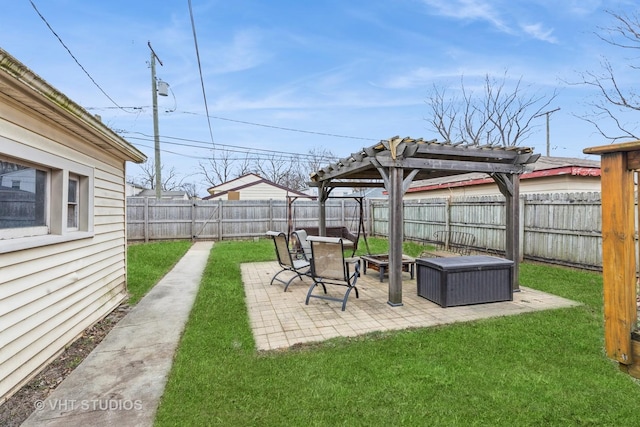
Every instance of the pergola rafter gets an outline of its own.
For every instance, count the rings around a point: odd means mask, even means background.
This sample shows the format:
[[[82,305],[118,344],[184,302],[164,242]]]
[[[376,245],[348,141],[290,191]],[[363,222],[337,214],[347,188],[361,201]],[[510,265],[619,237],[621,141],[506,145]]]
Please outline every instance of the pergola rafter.
[[[356,152],[311,174],[311,185],[319,188],[320,233],[324,234],[326,227],[325,202],[334,187],[384,187],[389,194],[389,303],[393,306],[402,305],[402,284],[403,196],[413,181],[476,172],[486,173],[495,180],[501,192],[505,196],[507,213],[505,250],[507,258],[514,261],[513,278],[514,290],[518,289],[520,251],[519,246],[519,176],[541,156],[528,147],[509,147],[479,146],[448,142],[442,143],[431,140],[393,137]]]

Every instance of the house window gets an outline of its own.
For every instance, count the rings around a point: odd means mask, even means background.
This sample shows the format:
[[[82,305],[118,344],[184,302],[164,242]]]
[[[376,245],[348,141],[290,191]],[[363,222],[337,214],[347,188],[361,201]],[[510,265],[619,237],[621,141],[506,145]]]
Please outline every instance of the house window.
[[[0,145],[2,149],[0,156],[0,253],[7,252],[59,242],[92,237],[94,224],[93,211],[94,183],[94,168],[32,147],[27,147],[14,144],[0,136]]]
[[[38,235],[47,233],[47,190],[48,174],[46,170],[29,165],[7,160],[0,160],[0,237],[11,237],[16,235]]]
[[[70,229],[78,229],[78,202],[79,182],[77,177],[69,177],[68,184],[67,207],[67,227]]]

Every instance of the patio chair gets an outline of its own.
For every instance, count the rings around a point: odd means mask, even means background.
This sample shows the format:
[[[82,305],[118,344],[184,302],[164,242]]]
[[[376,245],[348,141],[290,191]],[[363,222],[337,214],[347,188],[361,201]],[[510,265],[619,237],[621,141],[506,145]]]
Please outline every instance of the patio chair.
[[[271,286],[275,280],[285,285],[284,289],[285,293],[292,281],[297,277],[302,280],[304,275],[309,275],[310,269],[310,265],[309,261],[302,259],[293,259],[291,252],[289,250],[289,243],[285,233],[284,232],[268,231],[266,234],[272,238],[274,242],[278,263],[282,269],[274,275],[270,283]],[[290,272],[295,273],[288,281],[278,277],[281,273]]]
[[[344,312],[350,292],[355,289],[356,298],[360,298],[356,286],[357,279],[359,276],[359,259],[345,259],[343,250],[344,250],[342,238],[338,238],[315,236],[310,236],[306,239],[311,242],[311,250],[312,254],[311,267],[311,277],[314,282],[309,288],[305,304],[308,305],[310,298],[316,298],[334,301],[342,302],[342,310]],[[335,297],[327,295],[327,290],[326,285],[335,285],[347,287],[347,290],[342,298]],[[324,294],[313,294],[314,289],[321,284]],[[349,264],[354,264],[353,272],[350,272]]]
[[[299,255],[301,255],[305,260],[310,261],[312,257],[311,249],[311,245],[307,238],[308,238],[307,232],[304,230],[296,230],[292,232],[292,236],[294,247]]]

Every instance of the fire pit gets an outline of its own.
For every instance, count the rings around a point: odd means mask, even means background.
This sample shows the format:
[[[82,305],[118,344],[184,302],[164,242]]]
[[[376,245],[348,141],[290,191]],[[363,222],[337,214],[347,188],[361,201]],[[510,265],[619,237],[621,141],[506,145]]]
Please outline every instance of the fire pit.
[[[377,255],[366,255],[360,257],[363,262],[363,274],[366,274],[367,268],[370,268],[379,272],[379,276],[380,282],[382,282],[385,274],[388,270],[389,260],[388,254],[381,254]],[[410,273],[411,280],[414,278],[415,264],[415,259],[403,254],[402,257],[402,271]]]

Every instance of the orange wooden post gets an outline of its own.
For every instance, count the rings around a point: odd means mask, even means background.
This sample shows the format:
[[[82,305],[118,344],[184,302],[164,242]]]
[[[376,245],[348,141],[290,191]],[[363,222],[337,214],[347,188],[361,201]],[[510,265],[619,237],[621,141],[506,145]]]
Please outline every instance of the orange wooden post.
[[[635,222],[634,191],[634,174],[633,169],[637,168],[636,155],[640,150],[640,141],[632,143],[618,144],[584,149],[585,154],[601,154],[602,246],[603,256],[604,307],[605,325],[605,348],[608,356],[623,365],[634,365],[631,334],[635,327],[637,319],[636,296]]]

